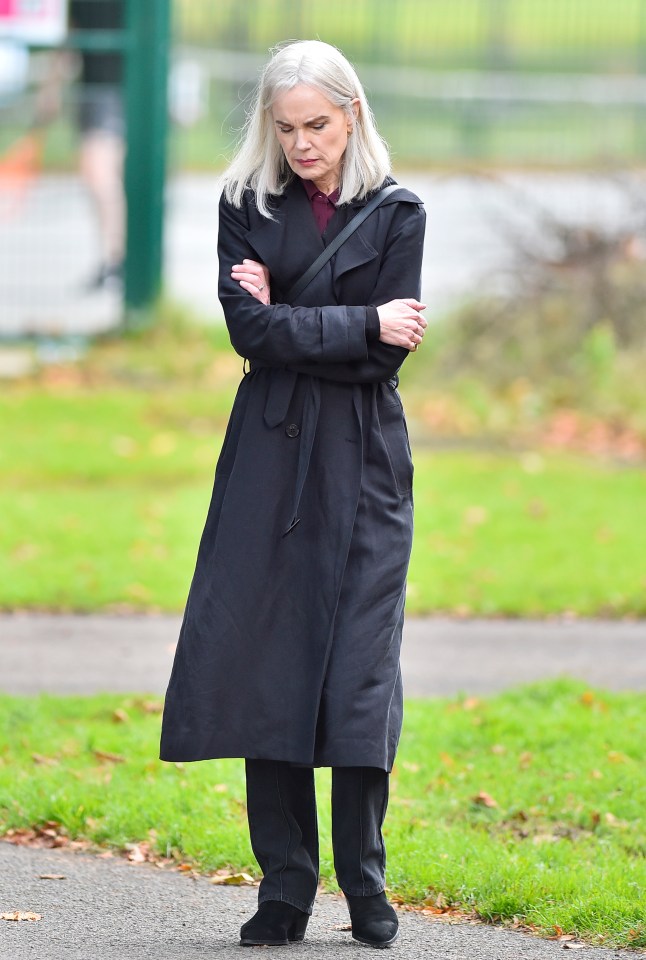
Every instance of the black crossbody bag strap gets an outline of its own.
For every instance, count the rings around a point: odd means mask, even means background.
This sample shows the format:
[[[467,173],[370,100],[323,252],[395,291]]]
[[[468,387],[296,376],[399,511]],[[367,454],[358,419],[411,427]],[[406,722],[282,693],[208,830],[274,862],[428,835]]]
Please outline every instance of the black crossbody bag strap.
[[[344,228],[330,243],[286,294],[285,299],[287,303],[291,303],[300,296],[309,284],[336,252],[378,206],[391,194],[401,187],[397,184],[392,184],[379,191],[352,219]]]

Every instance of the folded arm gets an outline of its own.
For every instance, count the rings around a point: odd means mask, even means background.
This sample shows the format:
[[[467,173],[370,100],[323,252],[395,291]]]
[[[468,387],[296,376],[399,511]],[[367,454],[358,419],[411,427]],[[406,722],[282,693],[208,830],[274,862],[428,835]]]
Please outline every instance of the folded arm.
[[[366,306],[345,306],[303,307],[269,303],[269,276],[266,268],[252,258],[256,255],[244,237],[248,228],[245,209],[235,209],[223,200],[220,205],[220,228],[219,249],[220,271],[219,292],[233,346],[240,355],[286,366],[294,370],[326,378],[360,382],[386,380],[398,370],[406,356],[421,342],[426,322],[419,312],[424,306],[418,300],[424,229],[424,212],[421,206],[406,203],[398,205],[381,263],[379,278]]]

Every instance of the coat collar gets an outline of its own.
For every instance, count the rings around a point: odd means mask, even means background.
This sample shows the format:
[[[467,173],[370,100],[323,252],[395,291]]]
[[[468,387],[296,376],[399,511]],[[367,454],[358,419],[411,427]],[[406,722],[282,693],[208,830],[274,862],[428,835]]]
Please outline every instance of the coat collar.
[[[270,275],[285,278],[280,285],[285,290],[302,275],[325,247],[325,243],[318,231],[308,196],[300,181],[292,180],[282,195],[274,199],[273,206],[275,221],[264,218],[247,233],[247,240],[270,271]],[[370,242],[364,238],[362,230],[357,230],[340,248],[333,259],[333,277],[335,281],[348,271],[368,262],[378,256],[378,252]],[[326,231],[326,240],[332,239],[367,201],[369,197],[338,208]],[[290,264],[284,263],[287,255]]]

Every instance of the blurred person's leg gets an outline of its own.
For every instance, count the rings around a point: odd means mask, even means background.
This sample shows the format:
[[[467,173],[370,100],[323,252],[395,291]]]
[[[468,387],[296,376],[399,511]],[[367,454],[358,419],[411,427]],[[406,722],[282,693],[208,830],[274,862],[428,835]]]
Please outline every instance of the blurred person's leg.
[[[121,279],[125,247],[126,225],[126,203],[123,180],[125,147],[123,111],[121,91],[111,86],[85,91],[81,102],[80,117],[81,142],[79,152],[79,167],[82,178],[87,187],[96,212],[99,235],[101,264],[91,285],[100,286],[109,281]]]
[[[123,259],[125,240],[125,200],[123,186],[123,174],[124,146],[123,141],[108,132],[98,130],[87,133],[82,139],[79,158],[81,175],[88,188],[96,210],[100,234],[102,261],[106,268],[120,267]]]

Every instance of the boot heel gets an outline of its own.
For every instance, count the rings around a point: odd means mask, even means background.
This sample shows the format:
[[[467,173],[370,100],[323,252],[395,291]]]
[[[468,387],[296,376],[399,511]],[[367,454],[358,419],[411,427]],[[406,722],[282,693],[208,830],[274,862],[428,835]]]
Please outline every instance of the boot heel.
[[[258,910],[254,916],[242,926],[240,933],[240,946],[274,946],[285,945],[291,942],[299,942],[303,940],[309,918],[308,914],[289,904],[281,901],[266,901],[259,905]]]
[[[308,914],[305,914],[298,918],[293,925],[289,935],[289,940],[292,942],[302,942],[304,939],[308,923],[310,918]]]
[[[363,897],[345,894],[350,913],[353,939],[358,942],[376,948],[387,948],[396,941],[399,935],[397,914],[387,899],[384,892],[376,895]]]

